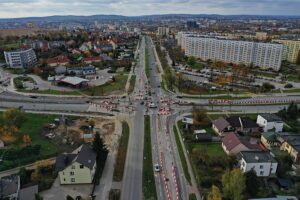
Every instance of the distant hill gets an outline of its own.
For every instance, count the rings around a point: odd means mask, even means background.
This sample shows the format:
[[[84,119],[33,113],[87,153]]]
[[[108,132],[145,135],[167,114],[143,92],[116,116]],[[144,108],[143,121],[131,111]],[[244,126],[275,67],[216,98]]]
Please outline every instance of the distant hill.
[[[61,15],[42,17],[37,17],[15,18],[0,18],[0,22],[25,22],[29,21],[33,22],[44,21],[53,22],[76,21],[83,21],[106,20],[149,20],[172,19],[176,19],[203,18],[226,19],[300,19],[300,16],[273,16],[251,15],[228,15],[206,14],[163,14],[161,15],[155,15],[133,16],[111,15],[101,15],[81,16],[71,15],[61,16]]]

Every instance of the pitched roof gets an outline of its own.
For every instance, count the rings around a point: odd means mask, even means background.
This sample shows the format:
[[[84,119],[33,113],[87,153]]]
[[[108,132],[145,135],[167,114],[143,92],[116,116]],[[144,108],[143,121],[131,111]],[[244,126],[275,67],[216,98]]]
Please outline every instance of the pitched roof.
[[[266,132],[262,133],[262,136],[268,141],[276,141],[277,139],[276,133],[272,132]]]
[[[73,85],[77,85],[83,82],[89,82],[89,80],[77,77],[68,77],[70,76],[66,77],[60,80],[62,82],[67,83]]]
[[[226,149],[229,151],[230,151],[240,144],[242,144],[248,148],[249,149],[259,149],[259,146],[255,144],[252,144],[247,141],[243,139],[238,137],[234,132],[227,134],[223,139],[222,137],[222,142],[225,147],[226,145]]]
[[[232,127],[237,128],[239,128],[243,126],[243,128],[258,128],[259,126],[252,120],[248,118],[245,118],[237,116],[233,116],[226,118],[226,119]]]
[[[252,120],[248,118],[241,118],[241,123],[242,121],[243,128],[258,128],[259,126],[258,127],[257,123]]]
[[[0,200],[1,198],[1,197],[5,197],[12,194],[16,194],[18,192],[19,188],[20,180],[18,175],[10,175],[8,176],[2,177],[0,180]]]
[[[92,62],[104,60],[101,58],[103,57],[97,56],[93,57],[88,57],[83,59],[84,62]]]
[[[298,152],[300,153],[300,135],[296,134],[290,134],[288,135],[281,135],[281,138],[285,141],[291,146]]]
[[[56,157],[56,165],[55,167],[56,171],[61,171],[63,170],[72,163],[77,162],[91,169],[92,169],[96,161],[96,153],[92,150],[93,149],[86,144],[83,144],[78,154],[62,154]]]
[[[84,144],[81,149],[76,158],[75,161],[91,169],[92,169],[96,161],[96,154],[88,145]]]
[[[47,59],[47,64],[60,63],[68,63],[69,61],[68,57],[65,55],[61,55],[51,58]]]
[[[77,155],[75,154],[61,154],[56,157],[56,159],[55,170],[57,171],[61,171],[65,169],[69,164],[73,162],[73,161]]]
[[[237,135],[236,134],[232,132],[232,133],[227,134],[223,139],[222,137],[222,142],[225,147],[226,145],[226,149],[229,151],[230,151],[234,148],[240,144],[241,144],[241,142]]]
[[[220,131],[224,130],[226,127],[230,125],[229,122],[222,117],[218,118],[217,120],[215,120],[212,122],[215,127]]]
[[[240,154],[243,159],[248,163],[257,163],[268,162],[277,163],[277,161],[271,156],[269,152],[259,151],[241,151]]]
[[[236,116],[232,116],[227,118],[226,119],[226,120],[232,127],[237,128],[241,127],[240,118],[241,117]]]
[[[38,192],[38,185],[35,185],[33,186],[21,189],[19,195],[19,200],[35,200],[35,194],[39,193]]]
[[[274,114],[269,113],[266,113],[262,114],[258,114],[269,122],[275,122],[282,121],[282,119],[278,116]]]

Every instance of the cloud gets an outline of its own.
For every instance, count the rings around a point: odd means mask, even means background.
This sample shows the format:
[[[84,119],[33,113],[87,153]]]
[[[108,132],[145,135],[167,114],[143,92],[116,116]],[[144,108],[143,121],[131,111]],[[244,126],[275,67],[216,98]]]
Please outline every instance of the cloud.
[[[105,14],[117,14],[130,16],[156,14],[177,13],[200,14],[249,14],[272,15],[299,15],[300,5],[300,0],[209,0],[211,1],[205,0],[0,0],[0,18],[10,18],[19,17],[38,16],[61,15],[82,15]]]

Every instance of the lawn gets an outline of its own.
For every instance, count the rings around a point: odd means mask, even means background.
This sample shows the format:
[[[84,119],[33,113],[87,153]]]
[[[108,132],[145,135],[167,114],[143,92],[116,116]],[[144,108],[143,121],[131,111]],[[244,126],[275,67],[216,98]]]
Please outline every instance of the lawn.
[[[145,51],[145,72],[148,79],[149,81],[150,75],[150,68],[149,59],[149,55],[148,48],[146,48]]]
[[[174,125],[173,129],[175,137],[177,147],[181,162],[182,167],[184,172],[185,177],[188,182],[191,183],[191,178],[189,173],[187,164],[183,149],[182,145],[181,144],[179,136],[178,131],[175,125]]]
[[[197,200],[196,195],[194,193],[190,193],[192,194],[189,194],[189,200]]]
[[[121,137],[119,141],[119,145],[117,157],[113,176],[113,180],[116,181],[121,181],[123,177],[125,163],[126,159],[129,136],[129,132],[130,133],[128,124],[126,122],[122,122],[122,133]]]
[[[81,92],[87,95],[92,96],[107,95],[116,93],[120,93],[125,92],[125,88],[128,77],[128,75],[121,75],[121,74],[115,76],[115,81],[111,82],[108,82],[102,85],[88,88],[86,89],[81,90]]]
[[[206,149],[208,156],[226,156],[226,154],[224,152],[220,143],[212,143],[206,144],[194,143],[190,143],[192,144],[187,144],[187,146],[189,150],[189,152],[192,152],[194,148],[195,149]]]
[[[143,163],[143,175],[142,182],[144,199],[150,199],[154,200],[157,199],[157,195],[155,182],[153,169],[152,154],[151,136],[150,117],[151,116],[148,115],[144,116],[144,126],[144,138]]]
[[[54,156],[58,153],[59,153],[59,147],[50,141],[46,139],[40,135],[40,132],[43,126],[44,125],[48,123],[52,123],[55,117],[54,115],[45,115],[26,113],[25,116],[25,120],[26,119],[21,126],[20,130],[19,131],[20,134],[17,141],[13,144],[10,146],[15,149],[19,149],[24,148],[24,144],[22,140],[24,134],[28,134],[30,136],[31,142],[31,146],[40,145],[41,149],[39,155],[34,155],[27,157],[23,157],[13,161],[6,161],[2,162],[0,169],[2,172],[2,170],[6,170],[11,168],[30,163],[37,160],[48,158]],[[0,150],[0,154],[3,155],[3,151],[1,152]]]
[[[130,94],[131,93],[134,91],[136,80],[136,75],[132,75],[130,81],[130,85],[128,93]]]
[[[28,93],[43,94],[59,95],[81,95],[83,94],[79,92],[81,91],[68,91],[60,90],[62,91],[56,90],[52,90],[48,89],[50,90],[19,90],[17,91]]]

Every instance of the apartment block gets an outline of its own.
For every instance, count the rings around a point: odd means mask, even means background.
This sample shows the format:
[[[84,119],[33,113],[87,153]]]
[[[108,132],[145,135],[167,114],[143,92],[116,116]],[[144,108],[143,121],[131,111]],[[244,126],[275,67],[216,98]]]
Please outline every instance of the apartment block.
[[[300,49],[300,40],[286,40],[281,39],[277,40],[273,40],[271,41],[276,42],[282,44],[283,44],[284,48],[283,49],[283,55],[282,59],[285,60],[286,60],[292,63],[296,63],[299,55]]]
[[[4,54],[6,62],[7,65],[12,68],[27,68],[31,67],[37,62],[37,58],[35,53],[33,49],[31,47],[30,49],[13,51],[8,51],[10,52],[5,51]]]
[[[272,69],[276,71],[280,69],[283,50],[283,44],[265,43],[260,43],[248,41],[229,40],[225,37],[221,37],[215,36],[213,37],[205,35],[197,35],[189,33],[179,33],[177,37],[178,43],[185,52],[185,55],[189,56],[193,56],[205,60],[211,59],[212,60],[219,60],[230,63],[240,64],[244,64],[248,65],[252,64],[259,67],[263,69]]]

